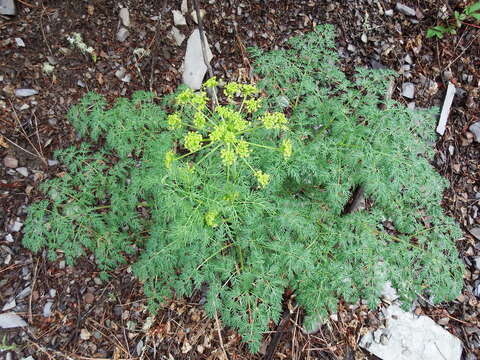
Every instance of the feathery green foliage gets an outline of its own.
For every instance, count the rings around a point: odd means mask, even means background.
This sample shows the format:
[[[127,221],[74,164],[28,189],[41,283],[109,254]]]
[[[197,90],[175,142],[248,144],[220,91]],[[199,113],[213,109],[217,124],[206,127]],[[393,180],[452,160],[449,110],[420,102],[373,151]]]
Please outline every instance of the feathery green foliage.
[[[352,303],[365,298],[372,307],[376,306],[385,281],[391,281],[407,306],[418,294],[428,295],[434,302],[455,298],[462,286],[462,269],[453,241],[462,235],[454,221],[444,215],[439,203],[446,183],[428,163],[434,151],[428,144],[434,139],[432,119],[428,114],[415,113],[384,97],[390,72],[359,70],[352,82],[338,69],[333,30],[330,26],[321,26],[309,34],[291,39],[288,49],[266,52],[252,49],[262,92],[252,86],[232,83],[224,87],[225,103],[214,109],[209,106],[204,92],[195,93],[182,88],[159,105],[154,104],[151,93],[137,93],[131,100],[120,99],[110,110],[101,96],[90,94],[69,112],[69,119],[81,135],[90,138],[92,145],[87,143],[61,151],[57,154],[68,170],[65,176],[44,183],[45,199],[30,206],[23,244],[34,251],[47,246],[53,256],[58,249],[71,261],[88,249],[94,253],[101,268],[107,270],[124,261],[126,254],[139,250],[140,256],[132,269],[142,282],[152,311],[156,311],[165,299],[174,296],[189,296],[204,284],[209,285],[205,309],[210,316],[219,313],[224,323],[237,329],[252,351],[258,351],[263,331],[268,329],[269,321],[279,321],[285,288],[293,289],[298,302],[307,312],[307,329],[317,318],[335,310],[339,296]],[[371,206],[347,215],[343,210],[357,186],[362,186]],[[204,83],[204,88],[217,85],[214,78]]]

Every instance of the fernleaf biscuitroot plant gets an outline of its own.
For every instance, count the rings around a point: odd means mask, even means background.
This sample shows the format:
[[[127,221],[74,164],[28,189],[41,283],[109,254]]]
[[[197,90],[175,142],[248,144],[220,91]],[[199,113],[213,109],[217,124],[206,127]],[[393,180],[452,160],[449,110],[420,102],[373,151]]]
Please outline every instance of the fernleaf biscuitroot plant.
[[[157,105],[151,93],[136,93],[131,100],[119,99],[110,109],[100,95],[89,94],[69,112],[69,119],[81,136],[90,140],[57,153],[67,170],[41,187],[46,197],[29,208],[23,244],[34,251],[47,247],[52,257],[61,250],[70,262],[88,250],[94,254],[101,269],[108,270],[125,261],[128,254],[139,253],[132,270],[143,283],[153,313],[169,298],[187,296],[208,284],[205,307],[210,316],[220,315],[224,323],[237,329],[252,351],[257,351],[270,322],[280,320],[284,290],[291,289],[307,314],[306,327],[335,309],[339,296],[351,303],[363,298],[376,307],[384,283],[390,280],[407,306],[419,293],[434,302],[455,298],[462,286],[462,268],[453,242],[462,235],[454,220],[444,215],[440,203],[446,183],[428,163],[434,151],[428,144],[435,138],[430,114],[413,112],[390,100],[383,100],[390,73],[360,69],[352,81],[338,69],[332,27],[320,26],[313,33],[290,39],[289,48],[267,52],[252,50],[258,75],[263,79],[258,85],[227,83],[223,88],[223,103],[213,108],[205,92],[219,83],[211,77],[197,93],[183,87]],[[356,188],[362,186],[369,203],[365,209],[345,215],[344,210]]]

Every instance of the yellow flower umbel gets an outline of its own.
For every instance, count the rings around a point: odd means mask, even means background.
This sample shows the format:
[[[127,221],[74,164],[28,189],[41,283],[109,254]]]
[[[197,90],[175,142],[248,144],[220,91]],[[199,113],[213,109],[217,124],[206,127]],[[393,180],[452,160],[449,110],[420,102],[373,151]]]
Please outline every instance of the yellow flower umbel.
[[[205,82],[203,83],[202,87],[205,88],[212,88],[218,85],[218,80],[217,82],[216,76],[214,76],[210,78]]]
[[[245,100],[245,107],[248,113],[252,113],[256,111],[260,108],[261,104],[261,99],[247,99],[249,100]]]
[[[194,115],[193,123],[196,128],[198,129],[202,129],[205,127],[206,121],[205,116],[201,111],[197,111]]]
[[[195,95],[193,90],[189,88],[187,89],[186,89],[176,96],[176,103],[180,105],[183,105],[190,104],[193,97]]]
[[[236,161],[237,157],[234,151],[229,148],[223,148],[220,152],[223,164],[227,166],[229,166],[233,165]]]
[[[166,152],[164,160],[164,164],[167,169],[171,168],[171,166],[173,162],[175,159],[175,153],[171,150],[170,150]]]
[[[192,153],[197,151],[201,149],[202,145],[201,143],[202,143],[203,138],[201,134],[197,132],[190,132],[185,136],[184,141],[184,147]]]
[[[213,227],[219,226],[218,225],[217,221],[218,211],[208,211],[205,215],[205,222],[208,226]]]
[[[285,159],[287,159],[291,157],[293,148],[292,143],[290,139],[284,139],[282,142],[280,149],[282,152]]]
[[[180,116],[178,113],[174,113],[167,116],[167,120],[168,126],[170,130],[174,130],[180,128],[182,124],[182,121]]]
[[[250,155],[250,151],[249,144],[244,140],[242,139],[238,141],[236,145],[236,154],[241,158],[245,158],[249,156]]]
[[[270,180],[270,175],[267,174],[262,172],[261,170],[258,170],[254,172],[254,176],[256,177],[259,184],[261,188],[263,188],[267,186]]]
[[[224,92],[228,99],[229,97],[230,101],[234,97],[241,91],[241,85],[235,82],[230,82],[225,85]]]
[[[268,113],[267,111],[260,119],[266,129],[287,129],[286,125],[288,122],[287,118],[286,118],[285,114],[278,112],[272,113]]]

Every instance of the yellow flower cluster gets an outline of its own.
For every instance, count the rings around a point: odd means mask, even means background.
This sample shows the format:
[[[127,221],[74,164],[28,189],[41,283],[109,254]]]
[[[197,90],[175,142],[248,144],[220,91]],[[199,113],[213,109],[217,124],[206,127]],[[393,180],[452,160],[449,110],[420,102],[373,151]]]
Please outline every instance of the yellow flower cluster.
[[[195,127],[199,129],[203,129],[206,123],[205,115],[201,111],[197,111],[194,115],[193,123]]]
[[[267,111],[260,119],[266,129],[287,129],[286,125],[288,122],[287,118],[286,118],[285,114],[278,112],[272,113],[268,113]]]
[[[218,211],[208,211],[205,215],[205,222],[208,226],[213,227],[219,226],[218,225],[217,221]]]
[[[270,179],[270,175],[269,175],[265,173],[260,170],[258,170],[254,172],[254,176],[256,177],[260,187],[264,188],[269,183]]]
[[[192,153],[197,151],[201,149],[202,145],[201,144],[203,140],[203,138],[201,134],[197,132],[189,132],[184,138],[184,147]]]
[[[285,115],[279,112],[267,113],[256,119],[252,118],[256,123],[252,126],[251,122],[245,119],[246,114],[252,114],[261,108],[262,98],[253,98],[259,91],[254,85],[244,84],[233,82],[226,84],[224,90],[225,95],[229,98],[230,104],[225,106],[219,105],[211,110],[207,109],[207,95],[205,90],[219,85],[216,77],[212,77],[202,85],[202,91],[196,92],[188,88],[176,96],[176,103],[181,106],[180,111],[184,111],[184,106],[190,106],[189,111],[182,115],[190,114],[193,107],[193,114],[190,119],[181,117],[179,113],[168,114],[167,121],[169,129],[174,130],[183,127],[194,130],[187,133],[184,137],[182,143],[185,149],[192,153],[202,150],[204,141],[211,144],[215,143],[212,151],[218,151],[223,165],[228,167],[234,165],[239,158],[244,159],[250,156],[252,147],[260,147],[280,151],[285,159],[291,158],[293,149],[292,140],[284,138],[279,148],[272,147],[261,144],[249,143],[244,137],[250,131],[258,128],[287,130],[288,121]],[[260,170],[254,170],[249,163],[244,160],[251,170],[261,188],[267,186],[270,181],[270,175]],[[164,163],[168,169],[176,159],[176,153],[170,149],[165,155]],[[216,218],[219,213],[210,211],[205,216],[206,223],[210,226],[216,226]],[[237,96],[243,96],[242,102],[238,111],[232,101]]]
[[[205,108],[208,100],[207,95],[205,91],[195,92],[191,89],[186,89],[176,96],[176,103],[179,105],[191,105],[197,109],[197,110],[201,110]]]
[[[244,140],[242,139],[237,142],[235,152],[236,150],[236,154],[241,158],[245,158],[249,156],[250,155],[250,151],[249,144]]]
[[[248,84],[242,84],[234,82],[229,82],[231,83],[226,84],[224,90],[225,94],[229,99],[233,99],[234,96],[240,95],[244,97],[252,96],[259,92],[259,91],[254,85]]]
[[[282,152],[285,159],[287,159],[291,157],[293,148],[292,143],[290,139],[284,139],[282,142],[280,149]]]
[[[174,130],[180,128],[182,124],[182,121],[179,114],[178,113],[174,113],[167,116],[167,120],[168,126],[170,130]]]
[[[205,88],[212,88],[218,85],[218,80],[217,82],[216,76],[214,76],[210,78],[205,82],[203,83],[202,87]]]
[[[241,113],[230,108],[225,106],[217,106],[214,111],[219,114],[222,119],[227,122],[229,129],[239,132],[245,130],[248,126],[248,122],[243,118]]]
[[[256,111],[260,108],[261,104],[261,100],[260,98],[258,99],[251,99],[245,100],[245,107],[248,113],[252,113]]]
[[[175,153],[171,150],[170,150],[166,152],[164,160],[164,164],[166,168],[170,168],[171,166],[171,165],[175,159]]]
[[[224,165],[229,166],[233,165],[236,161],[237,157],[236,153],[228,147],[221,149],[220,154]]]

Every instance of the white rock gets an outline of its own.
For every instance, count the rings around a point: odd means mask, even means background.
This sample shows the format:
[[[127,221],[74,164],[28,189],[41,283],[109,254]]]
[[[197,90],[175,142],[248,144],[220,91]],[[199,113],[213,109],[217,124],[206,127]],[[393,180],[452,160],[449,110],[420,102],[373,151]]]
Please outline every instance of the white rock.
[[[176,44],[176,45],[180,46],[183,42],[185,38],[185,35],[182,34],[179,29],[174,26],[173,26],[170,32],[170,38],[174,40]]]
[[[38,91],[33,89],[16,89],[15,91],[15,95],[18,97],[27,97],[32,96],[38,94]]]
[[[368,38],[366,34],[364,33],[363,32],[361,36],[361,40],[363,43],[367,43],[368,42]]]
[[[10,253],[9,253],[5,256],[4,260],[4,264],[6,265],[10,264],[10,263],[12,259],[12,257]]]
[[[128,27],[130,26],[129,10],[126,8],[121,8],[119,12],[119,17],[123,25],[123,26]]]
[[[16,39],[15,37],[15,41],[18,47],[25,47],[25,43],[24,43],[23,39],[17,37]]]
[[[195,10],[193,10],[190,14],[195,23],[198,24],[198,22],[197,15]],[[203,9],[201,9],[199,10],[200,14],[200,18],[203,20],[204,17],[206,13],[207,12]]]
[[[384,285],[384,286],[381,293],[382,298],[387,301],[391,303],[393,303],[397,301],[399,297],[395,288],[394,289],[390,281],[387,281]]]
[[[12,312],[10,312],[6,313],[0,314],[0,328],[6,329],[11,328],[23,327],[27,326],[27,324],[21,317],[16,314]]]
[[[455,93],[455,86],[450,82],[449,82],[446,95],[445,98],[440,117],[439,122],[437,126],[436,131],[438,134],[443,135],[445,132],[448,118]]]
[[[181,10],[182,14],[187,14],[188,10],[188,4],[187,0],[182,0],[181,6]]]
[[[48,162],[48,166],[55,166],[59,164],[60,163],[56,160],[54,160],[48,159],[47,162]]]
[[[408,53],[404,58],[405,63],[410,64],[410,66],[413,62],[413,61],[410,55]]]
[[[22,299],[30,295],[32,290],[31,291],[31,286],[28,286],[19,293],[16,297],[18,299]]]
[[[12,299],[12,300],[8,302],[3,306],[2,311],[5,311],[10,310],[16,307],[16,303],[15,299]]]
[[[16,14],[15,3],[14,5],[14,0],[0,0],[0,14],[3,15],[14,15]]]
[[[91,334],[87,329],[83,328],[80,333],[80,338],[83,340],[89,340],[91,336]]]
[[[415,9],[413,9],[403,4],[399,3],[397,3],[396,6],[396,10],[401,13],[407,16],[416,16],[416,12]]]
[[[136,349],[137,355],[140,356],[141,356],[143,351],[144,345],[143,341],[141,339],[137,344]]]
[[[480,240],[480,227],[475,227],[473,228],[472,228],[468,231],[478,240]]]
[[[404,311],[397,305],[392,305],[383,311],[386,321],[386,327],[366,334],[360,341],[360,346],[383,360],[435,360],[439,359],[452,360],[459,360],[462,352],[462,346],[461,341],[439,326],[433,320],[426,316],[417,316],[412,313],[408,313]]]
[[[127,38],[129,36],[129,32],[126,28],[122,27],[121,27],[117,33],[116,37],[119,42],[124,42]]]
[[[10,243],[13,243],[14,241],[13,236],[10,234],[8,234],[5,236],[5,240]]]
[[[51,309],[53,305],[53,302],[50,301],[46,303],[43,308],[43,317],[47,318],[51,316],[52,312]]]
[[[387,10],[385,10],[384,14],[386,15],[384,16],[388,16],[390,17],[394,15],[394,11],[391,9]]]
[[[11,156],[7,155],[3,160],[4,166],[8,168],[14,168],[18,167],[18,160],[15,158]]]
[[[115,76],[120,80],[124,77],[126,73],[126,69],[123,67],[122,67],[115,72]]]
[[[478,256],[474,258],[474,263],[477,271],[478,269],[480,272],[480,256]]]
[[[13,225],[11,226],[10,230],[13,232],[19,232],[23,226],[23,223],[19,222],[20,221],[15,221]]]
[[[474,134],[476,143],[477,142],[480,142],[480,121],[478,121],[469,126],[469,131]]]
[[[49,290],[49,296],[53,298],[54,297],[55,297],[57,292],[55,288],[54,290],[53,288]]]
[[[195,90],[200,89],[204,76],[207,71],[207,67],[204,60],[199,30],[195,29],[187,41],[187,46],[184,63],[183,81],[186,85]],[[205,35],[205,43],[207,54],[208,63],[213,57]]]
[[[402,96],[407,97],[405,98],[413,99],[414,97],[415,92],[415,88],[414,84],[410,82],[405,82],[407,83],[402,84]]]
[[[20,174],[25,177],[28,177],[29,173],[27,168],[25,167],[19,167],[15,169],[17,170],[16,171]]]
[[[176,10],[172,10],[173,17],[174,23],[175,26],[179,26],[186,25],[186,20],[181,11]]]

